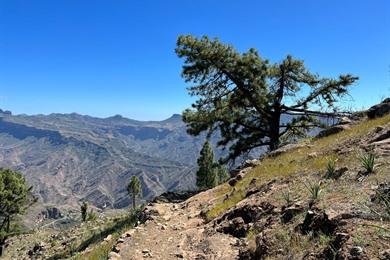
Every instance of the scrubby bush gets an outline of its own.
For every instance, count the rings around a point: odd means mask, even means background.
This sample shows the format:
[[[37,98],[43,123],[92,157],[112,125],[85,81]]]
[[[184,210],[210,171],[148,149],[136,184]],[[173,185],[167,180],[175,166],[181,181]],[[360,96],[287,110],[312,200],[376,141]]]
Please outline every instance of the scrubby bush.
[[[283,191],[281,197],[282,195],[282,198],[285,202],[287,206],[290,206],[293,202],[294,200],[289,189],[285,190],[287,191]]]
[[[336,160],[332,158],[333,159],[331,159],[327,162],[326,177],[327,178],[335,178],[336,168]]]
[[[371,153],[366,153],[368,154],[362,154],[360,157],[361,166],[365,169],[365,173],[367,174],[372,173],[374,172],[376,168],[375,161],[376,157],[375,154]]]
[[[308,184],[304,183],[305,186],[308,191],[309,191],[310,195],[311,202],[316,202],[319,198],[321,191],[322,191],[320,182],[316,183],[314,183],[308,182]]]
[[[93,221],[97,220],[97,216],[96,211],[95,213],[92,209],[88,212],[87,217],[87,221]]]

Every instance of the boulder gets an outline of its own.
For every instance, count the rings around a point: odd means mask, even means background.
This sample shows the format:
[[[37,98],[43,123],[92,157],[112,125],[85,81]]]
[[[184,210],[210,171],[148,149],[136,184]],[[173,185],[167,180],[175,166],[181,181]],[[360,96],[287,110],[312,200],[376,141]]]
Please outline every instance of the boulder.
[[[248,226],[241,217],[238,217],[231,220],[226,220],[222,222],[216,230],[222,233],[229,234],[235,237],[241,238],[245,237],[247,232],[249,228],[249,224]]]
[[[375,105],[368,109],[367,114],[368,118],[372,119],[374,118],[381,117],[385,115],[390,113],[390,98],[387,98],[379,104]]]
[[[340,250],[348,240],[350,238],[349,234],[340,232],[335,234],[334,238],[331,240],[329,244],[319,256],[318,258],[323,259],[343,259],[341,255],[342,255],[342,251]]]
[[[50,219],[58,219],[63,217],[62,213],[61,212],[58,208],[54,207],[48,207],[50,208],[46,208],[41,214],[45,217],[43,218]]]
[[[261,202],[258,204],[253,205],[251,204],[243,205],[243,206],[230,210],[227,212],[221,217],[217,219],[216,220],[217,225],[225,220],[231,220],[235,218],[240,217],[244,220],[245,223],[253,223],[261,219],[261,218],[274,212],[275,206],[267,202]]]
[[[369,140],[369,143],[373,143],[382,141],[386,139],[390,138],[390,129],[384,129],[382,130],[377,132],[377,133],[373,138]]]
[[[104,241],[108,242],[112,240],[112,236],[110,233],[105,239],[104,237]]]
[[[256,242],[256,249],[254,253],[254,259],[264,259],[264,257],[268,254],[269,248],[266,237],[262,234],[258,234],[260,235],[257,235],[255,240]]]
[[[110,260],[114,260],[121,259],[121,257],[118,253],[112,252],[110,252],[108,256],[108,259]]]
[[[253,252],[249,247],[240,248],[238,258],[240,260],[251,260],[256,259],[260,260],[265,258],[269,252],[269,246],[267,240],[263,234],[262,233],[258,235],[257,235],[255,239],[256,243],[256,247]]]
[[[260,160],[254,159],[252,160],[247,160],[242,164],[240,168],[243,169],[243,168],[254,167],[258,166],[260,164]]]
[[[299,204],[295,204],[294,206],[284,207],[282,209],[281,216],[281,220],[283,223],[287,223],[291,221],[295,216],[303,212],[304,210],[304,208]]]
[[[291,143],[293,144],[289,144],[282,146],[276,150],[273,151],[269,153],[268,154],[269,157],[275,157],[280,155],[284,153],[287,153],[296,149],[307,147],[309,147],[309,145],[308,144],[298,143]]]
[[[318,133],[317,138],[321,138],[335,134],[348,129],[350,128],[348,124],[344,124],[346,125],[335,125],[330,127],[323,130]]]
[[[271,190],[272,184],[275,183],[276,180],[273,180],[269,182],[258,187],[255,187],[250,189],[246,192],[245,197],[246,198],[254,194],[259,193],[265,193]]]
[[[335,173],[331,176],[327,176],[330,178],[337,179],[339,178],[345,173],[349,170],[348,167],[340,167],[342,168],[338,168],[333,172]]]
[[[353,122],[351,118],[347,117],[343,117],[341,118],[340,118],[337,124],[339,125],[343,125],[350,124]]]
[[[390,249],[386,249],[388,250],[385,250],[381,252],[380,251],[379,258],[381,260],[389,260],[390,258]]]
[[[328,235],[331,235],[335,230],[337,226],[337,225],[336,221],[334,221],[330,220],[328,216],[325,212],[325,211],[317,209],[310,209],[312,210],[308,210],[305,217],[304,222],[296,227],[304,234],[309,234],[311,231],[314,235],[318,235],[321,233]]]
[[[237,184],[238,180],[235,178],[231,178],[228,182],[229,185],[233,187]]]
[[[155,203],[159,202],[168,203],[178,203],[182,202],[195,195],[199,192],[197,191],[178,191],[176,192],[170,191],[163,193],[160,195],[154,198],[153,202]]]
[[[155,219],[157,215],[158,216],[159,216],[159,212],[158,211],[154,209],[149,207],[145,207],[140,214],[138,218],[140,222],[141,223],[145,223],[146,221],[150,221]]]

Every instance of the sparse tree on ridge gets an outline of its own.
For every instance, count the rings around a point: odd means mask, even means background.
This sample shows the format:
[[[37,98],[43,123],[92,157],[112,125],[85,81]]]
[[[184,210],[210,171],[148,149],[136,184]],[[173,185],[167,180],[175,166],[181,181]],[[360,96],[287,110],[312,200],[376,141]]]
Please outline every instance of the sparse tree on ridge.
[[[80,207],[81,211],[82,222],[83,221],[84,223],[87,219],[88,211],[88,204],[84,201],[81,205]]]
[[[141,183],[140,182],[137,176],[132,176],[129,184],[127,188],[128,193],[132,201],[132,206],[134,210],[136,207],[136,199],[141,197],[142,195]]]
[[[8,238],[13,235],[17,233],[13,228],[12,222],[14,221],[16,216],[24,213],[27,208],[37,201],[31,194],[32,187],[27,186],[25,179],[20,173],[7,169],[0,169],[0,256],[2,255],[5,243]]]
[[[348,94],[348,87],[355,82],[358,78],[349,74],[341,75],[336,79],[322,78],[306,69],[303,62],[288,56],[282,61],[272,65],[266,60],[261,58],[257,51],[253,48],[244,53],[237,52],[233,46],[224,44],[217,39],[212,40],[207,37],[198,38],[188,35],[178,37],[176,52],[179,57],[184,59],[182,75],[186,81],[195,84],[188,88],[189,95],[199,97],[191,107],[183,112],[183,119],[186,123],[188,133],[196,136],[203,132],[211,133],[219,130],[221,137],[217,145],[229,148],[229,154],[222,162],[227,162],[257,147],[266,146],[271,150],[277,149],[280,145],[282,139],[301,135],[311,128],[321,125],[317,116],[334,116],[338,115],[337,103],[343,96]],[[281,115],[290,115],[292,120],[286,123],[281,122]]]
[[[198,169],[196,173],[196,184],[200,190],[203,190],[208,189],[214,187],[218,184],[218,178],[214,160],[214,154],[211,146],[209,142],[210,141],[206,141],[203,146],[200,152],[200,156],[197,161],[198,165]]]

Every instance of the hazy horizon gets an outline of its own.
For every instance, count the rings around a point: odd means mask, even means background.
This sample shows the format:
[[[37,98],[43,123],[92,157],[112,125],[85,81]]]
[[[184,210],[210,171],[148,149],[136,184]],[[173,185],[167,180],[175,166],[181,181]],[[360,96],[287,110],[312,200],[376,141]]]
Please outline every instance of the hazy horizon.
[[[303,60],[311,71],[325,77],[335,77],[340,74],[349,73],[360,77],[359,82],[350,88],[354,102],[347,102],[347,106],[351,105],[356,109],[366,108],[380,101],[382,97],[390,96],[390,10],[390,2],[384,0],[368,1],[302,1],[298,2],[280,1],[264,3],[253,1],[236,2],[232,1],[200,1],[195,4],[190,1],[178,1],[160,2],[150,1],[134,2],[120,1],[113,3],[94,1],[49,1],[39,0],[34,2],[18,1],[0,1],[0,108],[18,114],[76,113],[103,118],[119,114],[127,118],[145,121],[166,119],[190,106],[193,99],[186,92],[187,85],[180,75],[183,62],[174,52],[177,37],[182,34],[207,35],[212,38],[217,37],[224,43],[233,44],[241,53],[254,46],[262,57],[274,62],[280,61],[288,54]]]

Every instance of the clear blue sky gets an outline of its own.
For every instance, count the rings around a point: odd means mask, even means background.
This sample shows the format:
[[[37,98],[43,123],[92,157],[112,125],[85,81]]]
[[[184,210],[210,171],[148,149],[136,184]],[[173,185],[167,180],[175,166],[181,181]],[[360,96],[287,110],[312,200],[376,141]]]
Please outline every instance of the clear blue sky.
[[[289,54],[304,60],[309,68],[323,76],[336,76],[342,73],[353,73],[362,78],[352,91],[356,107],[366,107],[378,101],[384,96],[390,96],[390,0],[302,0],[298,1],[218,0],[148,0],[128,1],[30,0],[0,0],[0,108],[30,114],[59,112],[63,113],[74,112],[103,117],[118,114],[137,119],[163,119],[174,113],[179,113],[192,103],[186,92],[184,82],[180,76],[182,61],[176,57],[174,50],[177,36],[181,34],[208,35],[234,45],[242,52],[253,46],[257,48],[262,56],[273,61],[279,61]]]

